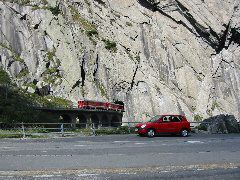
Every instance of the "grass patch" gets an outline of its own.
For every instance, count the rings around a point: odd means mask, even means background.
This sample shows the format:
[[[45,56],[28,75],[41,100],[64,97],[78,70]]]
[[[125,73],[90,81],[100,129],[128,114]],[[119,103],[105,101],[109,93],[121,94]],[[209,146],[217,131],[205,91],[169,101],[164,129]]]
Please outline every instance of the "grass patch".
[[[21,138],[24,136],[21,134],[4,134],[0,133],[0,138]]]
[[[130,127],[130,128],[129,130],[128,126],[119,126],[121,127],[113,128],[105,128],[97,129],[96,132],[97,135],[103,135],[118,134],[130,134],[136,132],[134,131],[135,129],[134,127]],[[129,131],[130,129],[130,133]]]
[[[49,6],[39,6],[35,5],[33,6],[32,7],[32,11],[38,10],[42,9],[40,10],[47,10],[51,11],[51,13],[55,16],[57,16],[62,13],[61,12],[59,5],[53,6],[55,7]]]
[[[87,36],[92,37],[93,36],[97,36],[98,34],[97,30],[95,29],[91,29],[93,30],[89,30],[85,33],[87,33]]]
[[[22,132],[11,131],[7,131],[1,130],[0,133],[0,138],[23,138],[23,136]],[[28,138],[44,138],[47,137],[43,135],[31,134],[33,132],[26,132],[25,137]]]
[[[19,130],[0,130],[0,138],[22,138],[23,136],[21,131]]]
[[[140,57],[139,53],[135,56],[135,60],[136,59],[139,64],[140,62]]]
[[[117,128],[111,127],[100,127],[100,128],[95,130],[96,135],[103,135],[120,134],[130,134],[135,133],[135,129],[136,128],[132,127],[131,126],[129,130],[128,126],[121,126],[119,127],[115,127]],[[90,136],[93,135],[93,130],[90,128],[86,128],[82,129],[77,129],[71,130],[67,130],[64,132],[69,132],[81,134],[86,136]],[[129,131],[130,129],[130,133]]]
[[[195,115],[194,116],[194,121],[202,121],[203,119],[203,117],[201,115],[197,114]]]
[[[116,42],[111,41],[107,39],[106,39],[101,40],[105,43],[105,48],[109,50],[114,52],[115,54],[117,51],[117,46]]]
[[[33,89],[36,89],[37,86],[32,82],[30,83],[23,84],[25,85],[23,86],[30,87]]]
[[[18,61],[22,63],[24,63],[24,60],[20,57],[21,56],[14,52],[14,51],[12,47],[2,43],[0,43],[0,47],[1,47],[8,50],[9,51],[10,51],[14,60],[14,61]]]
[[[97,88],[100,90],[101,96],[106,97],[108,100],[109,98],[107,94],[107,91],[103,84],[102,83],[97,81],[96,84]]]
[[[70,10],[72,15],[73,20],[81,25],[85,31],[90,32],[94,32],[96,34],[97,29],[95,25],[91,23],[82,17],[81,16],[76,8],[72,6],[70,6]]]
[[[220,108],[220,104],[219,106],[218,102],[214,101],[212,104],[211,110],[213,111],[217,108]]]
[[[18,79],[20,79],[28,75],[29,73],[28,69],[22,69],[16,77]]]
[[[131,126],[129,130],[128,126],[121,126],[119,127],[115,127],[117,128],[111,127],[102,127],[98,129],[95,130],[96,134],[99,135],[103,135],[120,134],[128,134],[135,133],[134,129],[136,128],[132,127]],[[84,129],[76,129],[68,132],[72,132],[79,133],[85,135],[91,135],[93,134],[93,130],[91,128],[88,128]],[[129,131],[130,129],[130,133]]]
[[[132,26],[132,23],[128,22],[126,22],[127,27],[128,26]]]
[[[115,127],[102,127],[98,129],[95,130],[96,135],[104,135],[123,134],[131,134],[135,133],[134,129],[135,129],[134,127],[130,127],[130,130],[128,126],[120,126],[120,127],[113,128]],[[25,135],[26,138],[47,138],[49,133],[53,131],[46,129],[37,129],[37,127],[35,128],[26,128]],[[23,138],[23,135],[21,130],[0,130],[0,138]],[[93,135],[93,130],[90,128],[84,128],[86,129],[82,129],[66,130],[63,132],[67,133],[73,133],[89,136]],[[44,136],[42,133],[45,133]],[[37,134],[37,133],[41,133],[41,134]]]
[[[9,2],[11,2],[16,3],[20,5],[27,5],[32,1],[30,0],[13,0]]]
[[[51,67],[53,68],[49,68],[42,74],[51,74],[49,75],[59,72],[59,69],[56,67]]]
[[[56,51],[55,47],[54,50],[52,52],[48,51],[47,54],[46,54],[49,61],[53,61],[53,57],[55,56]]]

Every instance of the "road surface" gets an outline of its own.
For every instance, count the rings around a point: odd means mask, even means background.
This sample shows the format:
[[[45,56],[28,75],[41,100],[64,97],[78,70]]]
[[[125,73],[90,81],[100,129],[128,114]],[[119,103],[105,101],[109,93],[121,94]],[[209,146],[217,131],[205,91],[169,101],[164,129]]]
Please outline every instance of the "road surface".
[[[187,138],[176,136],[161,136],[153,138],[141,137],[134,135],[116,135],[89,137],[78,137],[50,139],[0,139],[0,179],[11,179],[24,177],[26,179],[109,179],[155,179],[159,178],[186,179],[198,178],[200,179],[218,177],[221,179],[240,179],[240,134],[218,134],[214,135],[204,134],[192,134]]]

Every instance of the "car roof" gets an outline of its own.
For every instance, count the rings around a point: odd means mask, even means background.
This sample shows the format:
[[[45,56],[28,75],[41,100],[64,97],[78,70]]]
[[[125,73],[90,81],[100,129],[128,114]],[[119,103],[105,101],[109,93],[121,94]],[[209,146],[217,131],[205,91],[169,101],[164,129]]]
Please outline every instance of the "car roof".
[[[175,114],[162,114],[160,115],[157,116],[183,116],[185,115]]]

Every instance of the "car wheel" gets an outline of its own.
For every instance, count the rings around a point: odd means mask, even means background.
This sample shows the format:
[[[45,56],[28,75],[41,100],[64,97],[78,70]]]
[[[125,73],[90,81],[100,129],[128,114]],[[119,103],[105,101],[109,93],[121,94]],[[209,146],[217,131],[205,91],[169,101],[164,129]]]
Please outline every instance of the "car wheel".
[[[188,130],[184,129],[180,131],[182,132],[180,133],[182,137],[187,137],[189,134]]]
[[[149,129],[147,133],[148,137],[154,137],[155,136],[155,132],[154,129]]]

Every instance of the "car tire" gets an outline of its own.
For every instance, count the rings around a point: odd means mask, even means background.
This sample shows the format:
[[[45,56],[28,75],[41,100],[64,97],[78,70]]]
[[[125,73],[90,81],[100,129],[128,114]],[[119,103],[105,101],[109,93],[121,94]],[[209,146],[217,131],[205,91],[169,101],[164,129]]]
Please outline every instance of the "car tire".
[[[183,137],[187,137],[189,135],[189,131],[186,129],[182,129],[180,133],[181,136]]]
[[[153,129],[148,129],[147,134],[148,138],[149,136],[150,138],[155,136],[155,130]]]

